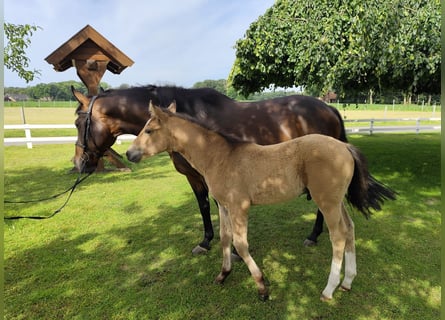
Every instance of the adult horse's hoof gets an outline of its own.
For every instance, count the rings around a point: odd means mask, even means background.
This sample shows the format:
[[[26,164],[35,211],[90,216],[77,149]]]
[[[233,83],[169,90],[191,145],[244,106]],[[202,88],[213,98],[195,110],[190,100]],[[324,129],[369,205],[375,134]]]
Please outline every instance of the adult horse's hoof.
[[[195,255],[199,255],[207,253],[209,250],[199,245],[198,245],[192,250],[192,254]]]
[[[342,285],[341,285],[339,289],[340,290],[346,292],[352,291],[351,290],[351,288],[348,288]]]
[[[262,294],[259,293],[258,296],[260,300],[264,302],[268,300],[269,298],[269,297],[268,293]]]
[[[305,239],[303,245],[306,247],[316,246],[317,244],[317,242],[309,239]]]
[[[231,261],[234,262],[239,262],[243,261],[241,257],[238,255],[234,253],[231,253]]]

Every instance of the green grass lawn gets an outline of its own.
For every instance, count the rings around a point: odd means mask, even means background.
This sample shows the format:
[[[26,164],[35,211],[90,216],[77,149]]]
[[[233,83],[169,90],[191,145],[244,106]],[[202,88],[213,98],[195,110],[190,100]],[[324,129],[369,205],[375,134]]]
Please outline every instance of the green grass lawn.
[[[440,229],[440,134],[388,134],[369,136],[350,136],[350,141],[367,155],[372,174],[399,192],[398,200],[385,204],[384,209],[367,220],[357,212],[350,212],[356,226],[358,273],[351,292],[335,292],[332,302],[324,303],[319,300],[319,295],[326,284],[331,262],[331,246],[326,231],[320,236],[318,247],[304,248],[302,242],[314,224],[316,207],[304,197],[280,205],[252,207],[249,221],[249,240],[251,253],[270,283],[271,300],[265,303],[258,300],[255,285],[245,265],[238,262],[223,286],[212,284],[220,269],[222,261],[219,242],[217,209],[212,203],[212,217],[217,235],[208,254],[194,257],[190,251],[201,239],[203,231],[198,206],[184,176],[176,172],[168,156],[162,154],[136,165],[127,163],[134,170],[128,173],[114,172],[93,175],[80,185],[63,211],[51,219],[39,221],[6,221],[4,229],[5,289],[5,319],[320,319],[438,319],[440,315]],[[31,150],[24,146],[4,148],[5,200],[19,200],[40,198],[59,192],[73,183],[77,175],[69,172],[74,149],[72,145],[37,145]],[[32,204],[5,204],[5,215],[49,215],[63,203],[64,197],[54,201]],[[124,153],[129,145],[115,145],[117,152]]]

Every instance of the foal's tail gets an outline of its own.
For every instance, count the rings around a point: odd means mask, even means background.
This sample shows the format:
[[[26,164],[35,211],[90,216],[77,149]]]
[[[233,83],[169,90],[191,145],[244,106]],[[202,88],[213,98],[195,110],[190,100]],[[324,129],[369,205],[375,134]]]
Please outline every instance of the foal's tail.
[[[375,179],[369,172],[366,159],[362,153],[355,147],[349,144],[348,145],[348,149],[353,157],[355,165],[354,172],[351,183],[350,183],[346,197],[348,201],[368,218],[371,213],[371,208],[377,211],[381,210],[381,206],[385,200],[396,200],[396,192]]]

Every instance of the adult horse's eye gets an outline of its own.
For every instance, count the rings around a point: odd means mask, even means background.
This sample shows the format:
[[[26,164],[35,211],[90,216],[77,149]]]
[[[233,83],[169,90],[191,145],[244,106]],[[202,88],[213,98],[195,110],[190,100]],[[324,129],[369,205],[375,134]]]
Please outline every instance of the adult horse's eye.
[[[151,129],[146,129],[145,132],[146,134],[150,134],[152,132]]]

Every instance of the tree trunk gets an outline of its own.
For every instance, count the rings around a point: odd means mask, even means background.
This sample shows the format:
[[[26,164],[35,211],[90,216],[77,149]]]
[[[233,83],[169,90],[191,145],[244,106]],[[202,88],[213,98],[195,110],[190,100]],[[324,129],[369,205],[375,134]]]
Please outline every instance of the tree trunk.
[[[374,93],[373,89],[370,89],[369,91],[368,98],[369,104],[372,105],[373,103],[373,93]]]
[[[412,93],[404,93],[403,96],[404,101],[404,105],[410,105],[411,103],[412,97]]]

